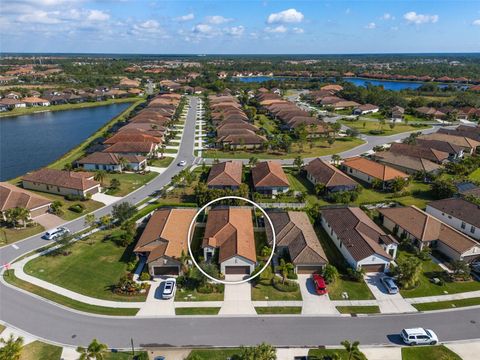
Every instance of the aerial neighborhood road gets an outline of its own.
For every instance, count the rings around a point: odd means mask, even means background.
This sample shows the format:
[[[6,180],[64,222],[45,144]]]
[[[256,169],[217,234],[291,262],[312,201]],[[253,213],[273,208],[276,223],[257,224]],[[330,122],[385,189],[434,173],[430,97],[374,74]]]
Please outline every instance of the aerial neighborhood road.
[[[0,319],[11,325],[44,339],[68,345],[86,345],[95,337],[107,343],[113,348],[127,348],[133,338],[136,346],[231,346],[253,344],[263,341],[279,346],[312,346],[337,344],[346,338],[359,340],[363,344],[378,344],[399,343],[398,332],[403,328],[422,326],[435,329],[442,341],[480,339],[480,311],[474,308],[465,310],[411,314],[356,317],[300,316],[267,316],[263,317],[249,316],[198,316],[194,318],[168,317],[110,317],[87,314],[68,309],[7,285],[2,281],[0,285]],[[183,159],[189,166],[198,160],[193,156],[195,132],[195,117],[197,98],[192,97],[182,140],[176,161],[161,174],[148,184],[122,199],[134,204],[147,197],[170,182],[172,177],[182,169],[176,164]],[[0,260],[4,265],[19,257],[48,243],[39,236],[35,236],[0,249]],[[377,145],[403,138],[406,134],[400,134],[389,138],[367,137],[367,143],[340,155],[347,157],[365,152]],[[73,233],[85,228],[83,217],[66,224]],[[113,206],[109,205],[95,212],[97,217],[110,213]]]

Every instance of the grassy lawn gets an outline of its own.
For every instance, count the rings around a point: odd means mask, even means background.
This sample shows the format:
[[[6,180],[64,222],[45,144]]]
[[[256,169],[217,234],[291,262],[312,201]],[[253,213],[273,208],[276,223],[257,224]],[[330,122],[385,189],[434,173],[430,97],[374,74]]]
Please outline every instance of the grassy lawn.
[[[429,260],[422,262],[423,270],[419,284],[416,288],[409,290],[401,290],[402,296],[407,298],[439,295],[459,293],[480,290],[480,282],[474,280],[462,282],[463,281],[455,282],[446,282],[442,285],[437,285],[430,281],[431,278],[437,277],[442,278],[443,269],[438,265]],[[407,255],[403,251],[399,251],[397,256],[398,260]]]
[[[340,276],[334,283],[328,284],[328,288],[330,299],[335,300],[342,300],[342,293],[345,292],[348,294],[350,300],[365,300],[374,299],[373,295],[364,281],[358,282],[350,280],[345,276],[346,262],[342,255],[328,235],[319,224],[315,224],[314,228],[317,235],[328,259],[330,264],[334,265],[339,270]]]
[[[149,163],[150,166],[161,167],[168,167],[174,160],[174,158],[172,157],[165,157],[162,159],[158,159],[150,160]]]
[[[477,169],[469,175],[469,179],[476,181],[480,181],[480,169]]]
[[[70,290],[95,298],[116,301],[145,301],[146,293],[133,296],[124,296],[113,293],[112,288],[127,271],[127,264],[131,257],[131,247],[125,249],[116,245],[111,241],[103,241],[104,237],[112,232],[108,231],[100,231],[81,241],[76,242],[71,248],[72,253],[67,256],[41,256],[28,262],[24,268],[26,273]]]
[[[209,360],[225,360],[230,358],[236,355],[239,356],[242,351],[238,348],[233,348],[229,349],[206,349],[192,350],[186,360],[193,359],[198,360],[196,359]]]
[[[16,277],[13,270],[7,270],[4,275],[5,281],[10,284],[49,300],[64,306],[80,311],[102,315],[117,316],[134,316],[140,310],[137,308],[111,308],[87,304],[63,296],[56,293],[37,286],[22,280]]]
[[[260,128],[263,128],[269,133],[275,132],[278,128],[277,125],[274,120],[267,116],[263,114],[258,114],[257,117],[259,119],[255,119],[254,124]]]
[[[190,308],[175,308],[175,311],[176,315],[217,315],[220,309],[219,307],[192,307]]]
[[[302,308],[303,307],[292,307],[288,306],[290,307],[255,307],[256,312],[260,315],[273,314],[301,314]]]
[[[144,174],[131,173],[113,174],[107,174],[104,183],[106,187],[110,184],[111,180],[115,178],[119,180],[120,184],[119,188],[116,190],[107,190],[105,194],[116,196],[124,196],[137,189],[145,184],[150,181],[159,174],[155,172],[151,172]]]
[[[252,287],[252,301],[263,301],[267,300],[274,301],[298,301],[302,300],[302,299],[299,287],[296,292],[286,292],[280,291],[275,288],[271,285],[259,282],[255,285],[257,286]]]
[[[309,360],[324,360],[325,358],[330,359],[330,356],[337,354],[340,356],[340,360],[348,360],[348,355],[345,349],[310,349],[308,353],[308,356]],[[366,358],[364,355],[364,359],[366,360]]]
[[[421,126],[412,126],[407,124],[401,123],[396,123],[393,129],[391,129],[387,121],[385,125],[381,126],[379,122],[371,120],[369,121],[357,120],[359,121],[349,121],[341,120],[340,123],[348,127],[352,128],[357,129],[360,133],[368,135],[377,135],[369,132],[373,130],[378,130],[382,129],[383,133],[377,136],[385,136],[394,135],[400,133],[412,131],[420,131],[430,127],[430,126],[425,124],[421,124]]]
[[[408,347],[403,347],[401,352],[402,356],[402,360],[463,360],[458,355],[442,345],[438,345],[436,346]]]
[[[62,351],[62,347],[47,344],[39,341],[35,341],[26,345],[22,348],[21,353],[20,360],[56,360],[61,358]]]
[[[204,158],[220,158],[243,159],[247,159],[254,156],[260,159],[291,159],[300,156],[303,158],[315,157],[339,153],[349,150],[364,143],[364,141],[356,138],[353,139],[349,138],[344,138],[340,139],[337,139],[331,147],[330,145],[324,141],[318,141],[311,150],[308,144],[303,145],[303,151],[301,151],[297,143],[292,144],[292,151],[288,153],[280,152],[253,151],[245,151],[237,150],[233,151],[211,150],[205,150],[202,154]]]
[[[175,301],[223,301],[224,295],[223,293],[215,293],[205,294],[197,292],[196,290],[178,289],[175,294]]]
[[[139,355],[146,352],[139,351],[135,351],[135,357],[129,352],[109,352],[104,355],[103,360],[133,360]]]
[[[380,311],[378,306],[336,306],[336,309],[342,314],[373,314],[380,313]]]
[[[37,224],[37,225],[31,227],[15,229],[11,228],[3,227],[0,228],[0,246],[6,245],[24,239],[42,232],[45,230],[43,226]]]
[[[416,309],[420,311],[428,311],[445,309],[449,309],[462,307],[475,306],[480,305],[480,297],[473,297],[475,298],[460,299],[462,300],[445,301],[425,303],[413,304]]]

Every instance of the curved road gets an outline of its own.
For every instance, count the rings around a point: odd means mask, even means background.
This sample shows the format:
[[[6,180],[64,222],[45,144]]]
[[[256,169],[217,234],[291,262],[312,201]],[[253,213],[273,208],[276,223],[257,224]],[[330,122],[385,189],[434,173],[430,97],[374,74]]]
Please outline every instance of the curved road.
[[[480,311],[476,309],[390,316],[344,317],[275,316],[257,317],[242,316],[222,317],[218,316],[134,318],[110,317],[81,313],[62,307],[0,282],[0,318],[9,324],[46,340],[73,346],[86,345],[95,337],[115,348],[127,348],[130,344],[130,339],[133,338],[136,346],[233,346],[255,344],[265,341],[277,346],[303,346],[336,345],[343,339],[357,339],[363,344],[378,344],[395,343],[399,341],[397,334],[401,328],[422,326],[435,329],[441,340],[460,340],[480,338]],[[168,169],[145,186],[121,200],[136,203],[170,182],[172,176],[181,170],[175,163],[183,159],[190,165],[196,160],[193,155],[194,143],[196,98],[191,98],[190,105],[181,146],[176,161]],[[0,248],[0,261],[4,264],[49,242],[35,236],[15,244]],[[67,224],[72,231],[79,231],[84,227],[83,217]],[[111,212],[111,205],[94,212],[98,217]]]

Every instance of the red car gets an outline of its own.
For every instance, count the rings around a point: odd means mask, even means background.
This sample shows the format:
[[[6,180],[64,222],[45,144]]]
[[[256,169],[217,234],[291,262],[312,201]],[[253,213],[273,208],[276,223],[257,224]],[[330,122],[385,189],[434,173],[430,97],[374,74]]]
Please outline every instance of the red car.
[[[326,283],[323,277],[317,274],[313,274],[313,281],[317,295],[324,295],[328,293],[326,286]]]

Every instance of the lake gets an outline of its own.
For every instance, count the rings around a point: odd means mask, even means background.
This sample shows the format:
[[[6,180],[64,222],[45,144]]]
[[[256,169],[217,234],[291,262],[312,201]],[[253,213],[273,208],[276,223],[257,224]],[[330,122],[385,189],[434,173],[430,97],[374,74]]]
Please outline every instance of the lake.
[[[57,159],[67,152],[81,143],[110,120],[129,107],[132,103],[121,103],[110,105],[72,110],[39,113],[12,117],[0,118],[0,180],[2,181],[20,176],[28,172],[45,166]]]

